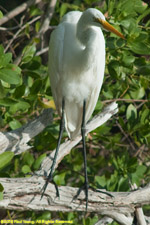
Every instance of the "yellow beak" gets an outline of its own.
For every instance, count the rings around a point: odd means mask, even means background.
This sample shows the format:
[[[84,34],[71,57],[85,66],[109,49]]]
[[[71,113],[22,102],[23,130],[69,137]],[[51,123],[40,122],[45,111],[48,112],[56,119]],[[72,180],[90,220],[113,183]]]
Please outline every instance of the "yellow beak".
[[[103,27],[105,29],[115,34],[123,39],[124,39],[126,38],[122,35],[124,34],[122,34],[118,31],[111,25],[106,21],[101,19],[97,18],[97,20]]]

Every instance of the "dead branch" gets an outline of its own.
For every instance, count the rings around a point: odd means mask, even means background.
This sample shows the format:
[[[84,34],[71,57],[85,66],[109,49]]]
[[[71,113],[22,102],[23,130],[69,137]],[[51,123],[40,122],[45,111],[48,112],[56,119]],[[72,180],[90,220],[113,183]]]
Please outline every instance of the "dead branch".
[[[26,28],[26,24],[24,25],[15,33],[13,37],[9,42],[5,49],[5,53],[6,52],[14,41],[22,31]],[[32,20],[28,22],[28,26],[29,25],[35,22],[41,18],[41,16],[38,16],[32,19]]]
[[[22,4],[14,9],[8,13],[2,18],[0,20],[0,26],[5,23],[9,21],[11,19],[18,15],[27,9],[32,5],[39,4],[37,3],[41,2],[41,0],[31,0],[27,1],[28,2]]]
[[[45,18],[41,26],[39,33],[40,35],[45,33],[49,28],[49,25],[55,9],[55,7],[57,0],[53,0],[49,1],[49,3],[46,14]]]
[[[53,119],[52,116],[52,109],[47,109],[43,111],[43,112],[39,117],[33,120],[28,122],[27,124],[20,128],[16,130],[10,132],[4,133],[0,132],[0,153],[2,153],[6,151],[11,151],[15,153],[16,154],[20,154],[25,151],[26,151],[32,147],[27,144],[31,139],[41,132],[47,126],[51,124]]]
[[[85,195],[83,190],[79,195],[75,200],[74,197],[79,189],[67,186],[63,186],[59,187],[60,197],[56,197],[56,193],[55,186],[50,183],[47,188],[45,194],[41,201],[41,190],[46,181],[42,177],[34,176],[29,178],[21,178],[17,179],[9,178],[0,178],[0,182],[4,187],[4,200],[0,201],[0,209],[7,209],[20,210],[24,211],[26,210],[43,211],[47,210],[50,211],[61,211],[65,212],[76,211],[85,211]],[[103,189],[103,193],[96,191],[89,190],[89,195],[88,212],[95,212],[112,218],[117,221],[121,224],[126,225],[131,225],[133,218],[133,213],[137,207],[147,204],[150,204],[150,186],[145,187],[145,188],[130,192],[106,192],[105,194]]]
[[[136,217],[138,222],[138,225],[146,225],[146,220],[145,220],[143,211],[142,207],[137,207],[135,210]],[[134,183],[135,184],[131,185],[131,189],[134,190],[138,189],[137,188],[137,185]]]
[[[49,172],[55,151],[54,151],[42,162],[41,170],[37,172],[38,176],[33,176],[29,178],[19,178],[15,179],[11,178],[0,178],[0,182],[4,187],[4,200],[0,201],[0,209],[27,210],[39,211],[44,210],[69,212],[70,211],[85,211],[85,197],[84,190],[74,201],[74,196],[76,195],[78,188],[67,187],[59,187],[60,198],[56,197],[56,191],[53,184],[49,183],[42,200],[41,199],[41,192],[42,188],[45,183],[45,180],[42,175]],[[89,195],[88,212],[96,212],[102,215],[104,215],[113,219],[124,225],[132,225],[133,214],[137,209],[142,207],[142,205],[150,204],[150,185],[144,188],[136,191],[111,193],[103,191],[103,193],[97,191],[89,190]],[[0,137],[3,142],[3,150],[1,147],[1,152],[12,149],[16,154],[20,154],[21,152],[25,151],[30,147],[26,144],[29,140],[43,130],[46,126],[52,122],[52,113],[50,109],[44,112],[39,118],[32,121],[22,128],[5,134],[0,132]],[[99,114],[94,117],[86,126],[87,130],[86,134],[103,124],[113,115],[118,111],[117,104],[114,102],[109,105]],[[61,160],[62,160],[81,139],[80,135],[73,140],[68,140],[61,145],[56,164],[56,168]]]

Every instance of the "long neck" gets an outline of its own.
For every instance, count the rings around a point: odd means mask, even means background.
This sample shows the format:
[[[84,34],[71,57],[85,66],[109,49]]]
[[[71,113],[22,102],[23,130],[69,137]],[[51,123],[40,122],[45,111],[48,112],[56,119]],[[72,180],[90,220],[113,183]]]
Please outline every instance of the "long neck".
[[[79,23],[77,27],[77,31],[76,36],[81,46],[82,51],[81,49],[80,55],[82,59],[82,63],[85,64],[83,65],[89,67],[93,61],[94,57],[95,57],[96,45],[96,38],[97,36],[95,28],[91,26],[83,26],[83,25]]]

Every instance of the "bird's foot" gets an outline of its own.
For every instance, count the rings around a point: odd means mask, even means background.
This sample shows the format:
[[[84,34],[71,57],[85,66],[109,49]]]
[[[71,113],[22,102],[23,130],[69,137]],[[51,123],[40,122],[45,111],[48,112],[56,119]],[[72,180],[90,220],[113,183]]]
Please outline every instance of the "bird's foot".
[[[98,189],[96,189],[92,187],[90,187],[93,191],[101,193],[109,196],[110,197],[114,197],[111,193],[107,192],[104,188],[104,190]]]
[[[47,176],[46,181],[41,190],[42,194],[41,195],[41,200],[43,197],[45,192],[48,185],[49,182],[50,184],[50,182],[54,184],[56,191],[56,197],[60,197],[59,192],[58,186],[57,185],[53,179],[52,177],[48,177]]]
[[[73,200],[77,199],[81,192],[82,191],[84,190],[85,194],[86,206],[86,210],[87,212],[88,202],[88,191],[89,185],[86,181],[83,186],[78,189],[77,193],[73,198]]]

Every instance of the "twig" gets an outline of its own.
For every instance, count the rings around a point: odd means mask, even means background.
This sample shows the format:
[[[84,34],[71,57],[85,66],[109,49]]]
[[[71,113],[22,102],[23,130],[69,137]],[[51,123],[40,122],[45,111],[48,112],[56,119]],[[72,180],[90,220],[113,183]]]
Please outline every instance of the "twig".
[[[7,51],[13,42],[17,37],[20,33],[21,31],[25,29],[27,24],[26,24],[20,28],[9,42],[5,49],[5,53]],[[30,21],[27,23],[30,25],[35,22],[41,18],[41,16],[38,16],[34,18]]]
[[[127,99],[119,98],[117,99],[105,100],[101,102],[105,103],[109,103],[114,101],[118,102],[119,101],[134,102],[146,102],[144,103],[149,102],[150,102],[150,100],[136,99]]]
[[[44,47],[44,36],[45,32],[49,29],[49,25],[55,9],[55,7],[57,0],[49,0],[49,4],[47,10],[45,18],[42,24],[41,25],[40,29],[37,36],[40,36],[41,40],[41,49],[45,48]]]
[[[21,28],[22,24],[23,26],[23,21],[25,17],[24,15],[23,15],[20,20],[20,24],[16,26],[8,28],[2,27],[0,27],[0,30],[5,31],[9,31],[14,30],[20,28]]]
[[[0,26],[5,23],[9,21],[11,19],[18,15],[27,9],[32,5],[39,4],[37,3],[41,2],[41,0],[31,0],[27,1],[28,2],[22,4],[10,12],[5,15],[4,17],[0,19]]]
[[[136,150],[130,139],[123,129],[117,121],[116,122],[116,123],[122,133],[128,141],[131,147],[134,151]]]
[[[39,30],[39,35],[44,34],[46,31],[47,30],[49,29],[49,24],[53,15],[55,8],[55,7],[57,0],[50,0],[49,3],[45,18],[42,24],[41,25],[40,32]]]
[[[48,52],[49,48],[50,47],[45,47],[47,48],[42,49],[35,54],[37,56],[41,55],[47,52]]]

